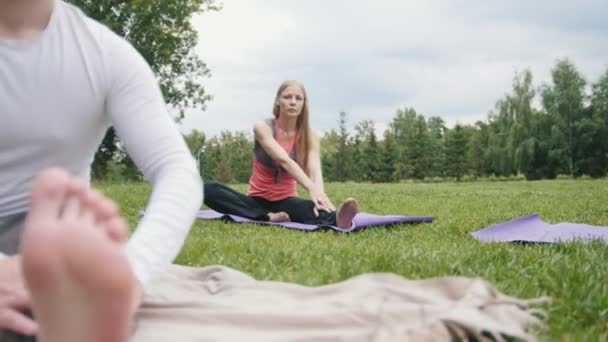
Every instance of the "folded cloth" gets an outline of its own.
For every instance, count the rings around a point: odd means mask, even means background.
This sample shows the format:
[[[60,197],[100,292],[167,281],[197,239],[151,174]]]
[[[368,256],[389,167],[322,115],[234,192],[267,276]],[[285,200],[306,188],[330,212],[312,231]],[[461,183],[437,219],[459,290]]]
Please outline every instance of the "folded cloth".
[[[531,307],[534,301],[525,301],[502,294],[481,278],[446,277],[423,280],[407,280],[395,274],[385,273],[372,273],[360,275],[334,284],[316,287],[310,287],[289,283],[257,280],[246,274],[223,266],[213,266],[198,268],[173,265],[158,282],[147,290],[144,302],[137,314],[137,328],[131,340],[137,342],[194,341],[264,341],[418,341],[485,340],[491,335],[496,341],[508,336],[530,342],[535,339],[529,328],[543,325],[542,321]]]

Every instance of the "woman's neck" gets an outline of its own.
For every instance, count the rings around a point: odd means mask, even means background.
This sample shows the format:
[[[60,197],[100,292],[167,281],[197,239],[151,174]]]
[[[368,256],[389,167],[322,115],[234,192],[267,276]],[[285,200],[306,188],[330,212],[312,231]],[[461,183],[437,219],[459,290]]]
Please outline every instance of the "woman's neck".
[[[0,38],[15,39],[27,39],[43,31],[47,26],[52,13],[54,0],[0,0]]]
[[[279,116],[277,120],[278,124],[278,126],[286,135],[290,135],[295,134],[297,127],[297,117],[292,118],[292,117],[283,116]]]

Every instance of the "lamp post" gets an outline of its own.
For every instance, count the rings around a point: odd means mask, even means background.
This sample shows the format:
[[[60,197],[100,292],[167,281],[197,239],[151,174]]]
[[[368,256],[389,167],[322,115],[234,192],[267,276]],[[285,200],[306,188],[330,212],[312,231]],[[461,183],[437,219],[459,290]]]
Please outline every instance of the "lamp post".
[[[204,154],[205,150],[205,145],[204,145],[198,150],[197,155],[197,166],[199,173],[200,176],[203,177],[203,169],[201,161],[202,161],[201,155]]]

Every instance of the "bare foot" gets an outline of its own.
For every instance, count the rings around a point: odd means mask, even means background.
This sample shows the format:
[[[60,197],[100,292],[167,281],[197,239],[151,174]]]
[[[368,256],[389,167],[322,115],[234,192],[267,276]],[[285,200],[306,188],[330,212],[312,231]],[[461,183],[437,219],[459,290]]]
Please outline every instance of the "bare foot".
[[[338,210],[336,214],[336,224],[338,228],[343,229],[348,229],[352,227],[353,220],[358,211],[358,205],[356,200],[352,198],[347,198],[342,204]]]
[[[122,242],[126,233],[119,223],[110,231],[99,224],[101,222],[121,222],[107,209],[105,199],[93,196],[86,201],[87,191],[61,171],[54,169],[43,172],[35,181],[31,196],[31,209],[26,221],[21,250],[24,276],[31,295],[34,316],[40,326],[38,340],[42,342],[114,341],[119,342],[127,341],[130,335],[132,305],[136,291],[136,282],[123,250]]]
[[[95,216],[95,223],[104,228],[111,239],[118,242],[126,242],[128,235],[128,225],[124,219],[120,215],[118,206],[113,202],[95,190],[89,190],[84,193],[83,198],[83,205],[92,209]]]
[[[274,212],[269,212],[268,214],[270,223],[271,222],[289,222],[290,220],[290,218],[288,214],[284,212],[272,213]]]

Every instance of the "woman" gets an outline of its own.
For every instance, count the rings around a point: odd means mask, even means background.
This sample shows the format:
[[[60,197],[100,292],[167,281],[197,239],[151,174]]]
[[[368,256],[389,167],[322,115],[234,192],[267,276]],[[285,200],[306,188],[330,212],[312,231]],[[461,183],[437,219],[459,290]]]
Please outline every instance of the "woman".
[[[357,212],[357,202],[353,199],[347,199],[337,212],[325,193],[321,169],[319,138],[309,125],[309,112],[308,101],[304,86],[296,81],[286,81],[280,85],[275,98],[273,110],[273,118],[257,122],[254,126],[254,162],[247,195],[242,194],[222,184],[206,181],[204,187],[204,203],[210,208],[222,213],[236,215],[256,220],[277,222],[290,221],[308,224],[331,225],[344,229],[350,228],[354,217]],[[309,192],[311,200],[298,198],[297,186],[298,182]]]
[[[194,160],[169,113],[156,77],[150,65],[130,43],[67,2],[52,0],[0,1],[0,170],[0,252],[6,254],[0,265],[0,335],[3,329],[12,330],[22,335],[34,335],[37,322],[42,341],[118,341],[124,339],[103,337],[107,331],[118,331],[118,326],[86,313],[109,313],[118,308],[132,312],[142,299],[141,293],[171,265],[183,245],[202,202],[202,185]],[[64,222],[57,222],[59,213],[68,212],[58,195],[71,181],[62,183],[56,180],[74,177],[81,188],[90,188],[90,166],[108,127],[114,127],[129,155],[152,185],[153,191],[147,202],[146,215],[138,223],[132,236],[119,246],[79,238],[81,234],[66,232]],[[45,240],[44,248],[29,248],[48,258],[32,258],[54,263],[60,256],[49,252],[67,241],[81,240],[74,244],[84,256],[57,248],[71,256],[57,267],[45,267],[46,271],[71,268],[77,262],[88,259],[104,246],[126,264],[134,279],[125,281],[135,293],[133,306],[121,307],[125,301],[104,294],[117,288],[117,282],[99,281],[104,269],[114,269],[113,259],[99,257],[89,265],[90,271],[72,278],[65,272],[54,274],[51,281],[40,281],[46,291],[28,290],[22,278],[21,237],[31,213],[38,219],[32,225],[45,229],[35,229],[33,237]],[[59,168],[68,175],[42,182],[54,197],[41,202],[65,208],[46,217],[35,215],[31,193],[38,175],[48,168]],[[27,301],[7,306],[7,293],[29,298],[30,293],[43,293],[32,300],[36,322],[20,311],[31,307]],[[110,203],[104,216],[116,218],[107,222],[109,231],[126,231],[126,222],[113,214],[119,209]],[[91,217],[88,222],[77,222],[83,231],[90,227]],[[61,238],[45,239],[58,231]],[[77,209],[70,212],[86,217],[85,213]],[[31,340],[20,335],[19,340]],[[5,277],[7,271],[13,276]]]

